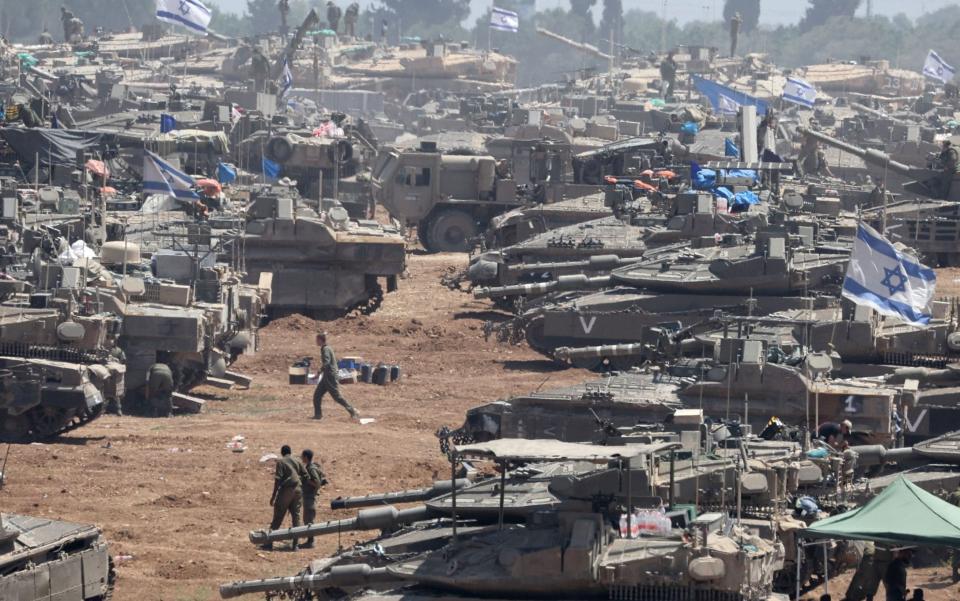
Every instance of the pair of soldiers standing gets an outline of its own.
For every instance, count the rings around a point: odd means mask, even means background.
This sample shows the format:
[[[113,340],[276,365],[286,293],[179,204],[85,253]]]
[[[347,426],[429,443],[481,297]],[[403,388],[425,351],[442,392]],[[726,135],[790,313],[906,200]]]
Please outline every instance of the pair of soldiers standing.
[[[302,451],[300,460],[292,456],[292,450],[287,444],[281,448],[281,456],[276,465],[274,488],[270,503],[273,508],[273,518],[269,529],[276,530],[281,526],[286,514],[290,514],[293,528],[301,525],[301,507],[303,524],[312,524],[316,516],[316,499],[320,489],[327,481],[320,465],[314,462],[313,450],[307,449]],[[312,548],[314,544],[313,536],[298,548]],[[293,539],[291,549],[295,551],[298,547],[298,539]],[[263,548],[272,549],[272,543],[266,543]]]

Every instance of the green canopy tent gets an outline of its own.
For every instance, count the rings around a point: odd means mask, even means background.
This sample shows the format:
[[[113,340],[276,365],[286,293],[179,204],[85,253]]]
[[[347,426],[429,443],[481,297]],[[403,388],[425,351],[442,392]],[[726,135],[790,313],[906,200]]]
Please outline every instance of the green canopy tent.
[[[920,488],[901,475],[888,487],[862,507],[818,521],[808,528],[802,530],[797,538],[798,548],[798,557],[803,556],[799,549],[804,546],[803,539],[812,540],[836,539],[863,540],[894,545],[920,545],[960,547],[960,507],[955,506]],[[800,594],[800,562],[797,562],[797,599]],[[826,574],[826,587],[830,576]]]
[[[920,488],[901,476],[874,498],[859,508],[821,520],[801,531],[801,537],[808,539],[835,539],[864,540],[897,545],[923,545],[960,547],[960,507],[955,506]]]

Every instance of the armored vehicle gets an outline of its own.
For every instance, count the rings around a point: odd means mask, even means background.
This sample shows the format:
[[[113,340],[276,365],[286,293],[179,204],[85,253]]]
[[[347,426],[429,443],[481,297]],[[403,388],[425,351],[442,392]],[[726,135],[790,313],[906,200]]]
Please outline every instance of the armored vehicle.
[[[383,297],[383,280],[388,293],[396,289],[398,278],[405,270],[405,243],[397,228],[372,221],[351,221],[343,208],[335,206],[318,215],[293,189],[275,187],[258,190],[247,211],[247,220],[242,240],[248,282],[255,283],[266,277],[273,281],[269,310],[272,316],[300,312],[326,318],[338,316],[357,308],[368,313],[375,311]]]
[[[498,173],[496,159],[488,155],[463,155],[437,152],[436,144],[425,142],[414,152],[389,149],[380,152],[372,172],[371,181],[375,199],[387,209],[391,215],[405,225],[415,225],[421,242],[427,250],[432,252],[465,251],[472,247],[473,240],[492,217],[526,202],[517,195],[517,183],[502,170]]]
[[[99,528],[88,525],[14,514],[1,514],[0,519],[0,598],[13,601],[45,601],[52,599],[67,601],[108,601],[112,594],[115,577],[106,542]]]
[[[797,130],[800,134],[814,139],[818,142],[841,150],[862,160],[877,171],[880,180],[885,180],[888,171],[894,175],[909,180],[903,186],[904,191],[926,198],[939,198],[955,202],[960,200],[960,174],[955,175],[949,190],[942,190],[940,179],[942,171],[933,164],[923,167],[916,167],[894,160],[886,153],[871,148],[862,148],[808,128],[801,127]]]
[[[0,325],[3,331],[3,339],[0,343],[0,440],[11,442],[30,442],[48,439],[79,427],[99,417],[108,405],[118,407],[125,393],[125,367],[109,350],[116,344],[121,322],[116,316],[103,313],[93,315],[73,314],[53,308],[39,309],[0,306]]]
[[[330,598],[367,598],[358,588],[399,595],[441,593],[453,598],[471,598],[481,592],[488,598],[507,599],[545,595],[553,597],[613,595],[639,599],[670,595],[690,599],[771,599],[775,572],[784,567],[785,550],[773,537],[765,538],[734,526],[729,538],[720,531],[725,518],[720,513],[693,518],[685,511],[663,511],[665,500],[687,499],[694,485],[669,487],[680,463],[693,460],[677,458],[681,442],[601,446],[568,444],[544,440],[503,440],[477,445],[461,445],[452,452],[460,460],[490,460],[500,465],[502,477],[428,500],[425,506],[399,511],[390,506],[361,511],[359,518],[268,533],[251,533],[251,540],[272,540],[355,529],[385,529],[385,533],[370,544],[313,565],[298,576],[225,584],[220,589],[224,599],[252,592],[287,592],[306,596],[321,591]],[[751,484],[741,485],[749,496],[763,489],[769,495],[764,459],[757,459],[751,468]],[[735,470],[740,450],[718,450],[729,458],[718,460],[707,472]],[[794,460],[796,447],[783,442],[772,457]],[[742,536],[751,540],[749,549],[733,542]],[[670,562],[652,561],[669,552]],[[730,485],[737,481],[730,472],[725,479]],[[379,555],[363,549],[379,549]]]

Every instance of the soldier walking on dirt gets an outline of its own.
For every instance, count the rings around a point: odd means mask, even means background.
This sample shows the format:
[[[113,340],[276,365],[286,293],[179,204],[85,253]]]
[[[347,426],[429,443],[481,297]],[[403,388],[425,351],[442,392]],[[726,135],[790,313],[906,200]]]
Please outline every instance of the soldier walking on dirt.
[[[307,478],[306,471],[302,464],[291,455],[291,449],[289,445],[283,445],[281,449],[281,458],[277,460],[274,486],[269,505],[273,506],[273,518],[269,530],[277,530],[282,525],[284,518],[287,513],[291,514],[292,527],[297,527],[301,525],[301,507],[303,495],[301,481]],[[293,539],[291,549],[296,550],[298,546],[298,539]],[[262,547],[272,551],[272,542],[268,542]]]
[[[316,516],[316,499],[320,488],[325,485],[327,481],[320,465],[314,462],[314,452],[310,449],[304,449],[301,454],[301,461],[307,477],[302,481],[303,495],[303,525],[313,524]],[[314,539],[311,535],[300,548],[314,548]]]
[[[313,419],[322,419],[322,400],[324,395],[329,392],[334,401],[345,408],[353,419],[358,419],[359,415],[353,406],[344,398],[340,392],[338,378],[338,364],[333,349],[328,345],[326,331],[317,335],[317,343],[321,348],[321,364],[320,380],[314,392],[313,398],[314,412]]]

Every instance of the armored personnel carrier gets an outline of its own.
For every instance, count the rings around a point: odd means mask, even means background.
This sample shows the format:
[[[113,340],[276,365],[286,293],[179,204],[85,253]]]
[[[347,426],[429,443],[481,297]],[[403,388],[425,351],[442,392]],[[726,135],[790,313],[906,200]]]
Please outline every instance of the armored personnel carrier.
[[[247,211],[247,220],[242,240],[248,282],[256,283],[267,277],[273,282],[269,309],[271,316],[302,312],[325,318],[341,315],[357,308],[367,313],[374,312],[382,300],[384,280],[387,293],[397,289],[398,278],[405,270],[405,243],[397,228],[372,221],[351,221],[343,208],[335,206],[320,214],[308,206],[295,190],[276,186],[258,190]]]
[[[0,598],[13,601],[45,601],[52,599],[67,601],[108,601],[112,594],[115,576],[107,545],[99,528],[94,526],[15,514],[1,514],[0,519]]]

